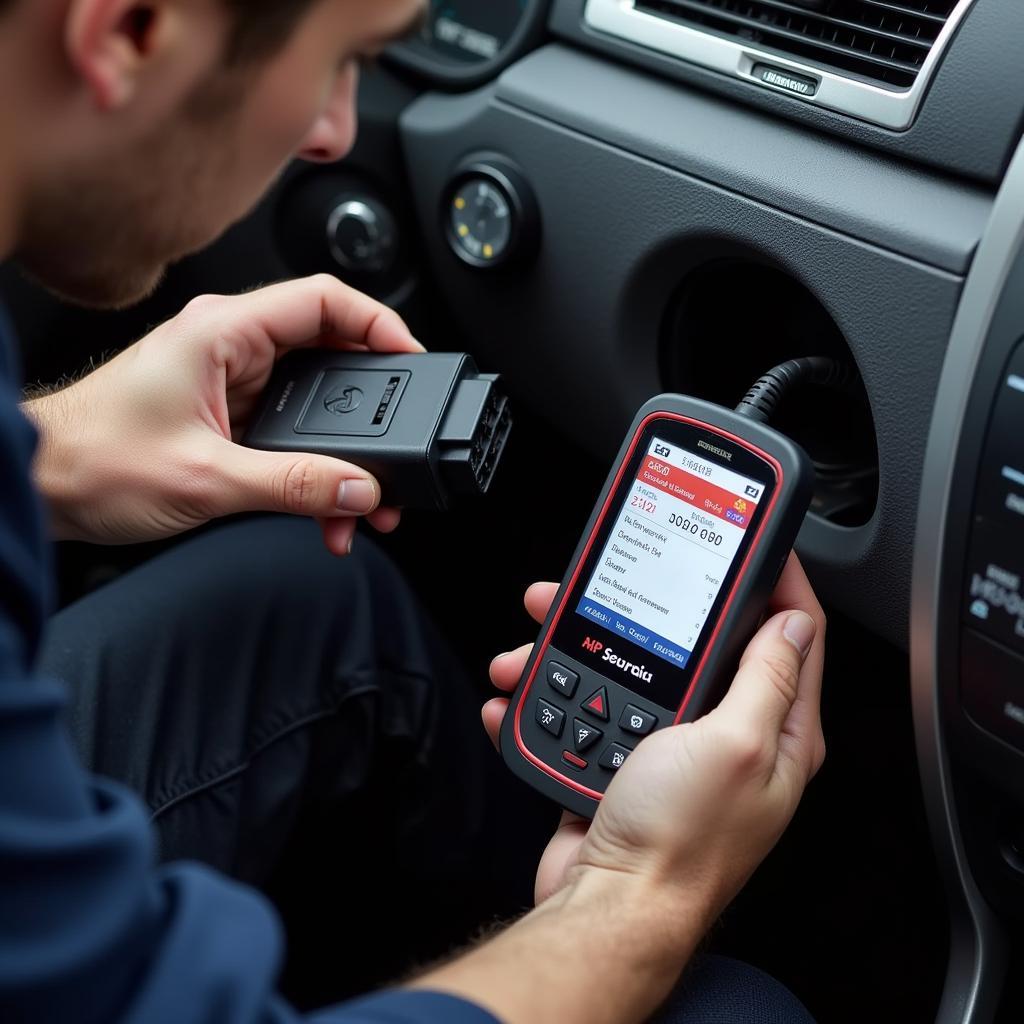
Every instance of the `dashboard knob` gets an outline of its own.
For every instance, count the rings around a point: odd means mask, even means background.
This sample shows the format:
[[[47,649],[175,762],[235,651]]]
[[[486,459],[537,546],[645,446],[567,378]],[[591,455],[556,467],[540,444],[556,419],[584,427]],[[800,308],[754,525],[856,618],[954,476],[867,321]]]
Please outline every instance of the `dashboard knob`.
[[[339,202],[330,212],[327,223],[327,242],[332,257],[343,270],[356,273],[385,273],[393,267],[398,251],[396,227],[394,217],[382,203],[367,197],[350,197]]]
[[[450,248],[459,259],[474,268],[487,269],[508,265],[532,255],[539,241],[540,223],[535,197],[522,172],[506,158],[496,155],[478,155],[463,162],[456,170],[445,192],[442,213],[443,229]]]

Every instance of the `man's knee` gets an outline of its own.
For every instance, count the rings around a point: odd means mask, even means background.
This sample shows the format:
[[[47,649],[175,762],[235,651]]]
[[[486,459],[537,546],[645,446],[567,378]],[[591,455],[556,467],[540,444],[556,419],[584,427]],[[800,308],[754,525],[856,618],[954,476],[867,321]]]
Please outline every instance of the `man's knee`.
[[[241,756],[256,738],[283,724],[316,713],[341,699],[343,688],[384,668],[426,676],[436,655],[429,628],[400,573],[368,539],[361,537],[352,556],[339,560],[325,550],[315,523],[282,517],[264,517],[219,527],[187,540],[59,613],[51,622],[41,659],[41,671],[66,683],[70,692],[69,723],[80,752],[92,770],[115,777],[152,797],[155,766],[192,775]],[[202,738],[217,737],[215,752]]]
[[[688,968],[679,985],[662,1010],[654,1019],[654,1024],[814,1024],[814,1020],[804,1006],[786,987],[766,973],[741,961],[719,956],[705,956],[699,958]]]

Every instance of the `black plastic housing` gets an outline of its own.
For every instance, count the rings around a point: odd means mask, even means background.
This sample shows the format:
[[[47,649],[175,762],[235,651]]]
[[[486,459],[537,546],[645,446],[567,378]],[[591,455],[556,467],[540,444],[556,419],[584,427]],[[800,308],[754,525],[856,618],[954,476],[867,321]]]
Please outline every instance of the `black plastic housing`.
[[[553,743],[534,723],[541,699],[564,711],[568,727],[577,716],[589,721],[581,706],[596,690],[606,688],[608,720],[589,722],[601,730],[605,754],[614,743],[632,750],[639,741],[617,725],[628,704],[658,718],[656,729],[697,719],[718,704],[730,684],[739,657],[758,624],[805,517],[813,491],[814,469],[805,453],[793,442],[766,426],[723,408],[686,396],[666,394],[645,403],[634,420],[594,508],[506,714],[501,731],[501,754],[516,775],[568,809],[591,818],[613,774],[600,766],[601,749],[596,746],[584,769],[566,762],[575,744],[568,736]],[[620,680],[597,670],[578,646],[572,652],[553,646],[553,636],[573,633],[576,614],[569,596],[576,595],[584,566],[592,571],[599,557],[597,542],[608,519],[615,520],[636,479],[626,469],[635,465],[640,439],[650,437],[659,424],[674,424],[663,429],[694,429],[752,460],[764,462],[766,480],[775,479],[764,492],[763,505],[729,570],[695,646],[686,686],[673,713],[651,699],[651,694],[634,691]],[[581,678],[568,700],[547,677],[551,659]],[[560,630],[560,623],[572,617],[572,622]]]
[[[289,353],[278,364],[243,443],[258,450],[318,453],[349,461],[374,474],[382,486],[382,502],[393,506],[449,509],[465,498],[486,494],[507,443],[512,424],[510,408],[499,375],[480,374],[472,358],[464,353],[372,354],[310,348]]]

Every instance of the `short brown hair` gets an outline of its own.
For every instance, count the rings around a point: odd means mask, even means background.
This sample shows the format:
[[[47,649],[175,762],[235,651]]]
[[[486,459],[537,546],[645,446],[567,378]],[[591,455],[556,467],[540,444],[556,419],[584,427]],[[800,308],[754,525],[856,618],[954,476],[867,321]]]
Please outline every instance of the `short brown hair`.
[[[306,10],[313,6],[319,0],[222,0],[235,17],[235,26],[229,43],[228,58],[233,61],[256,58],[271,54],[284,43]],[[13,5],[16,0],[0,0],[0,15]]]

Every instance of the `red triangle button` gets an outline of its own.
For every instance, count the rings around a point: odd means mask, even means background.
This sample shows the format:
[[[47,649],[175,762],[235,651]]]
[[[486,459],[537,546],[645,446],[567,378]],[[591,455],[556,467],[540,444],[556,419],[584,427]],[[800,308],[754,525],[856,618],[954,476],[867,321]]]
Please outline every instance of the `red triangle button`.
[[[602,687],[594,693],[581,705],[584,710],[597,717],[606,721],[609,719],[608,708],[608,698],[606,688]]]

